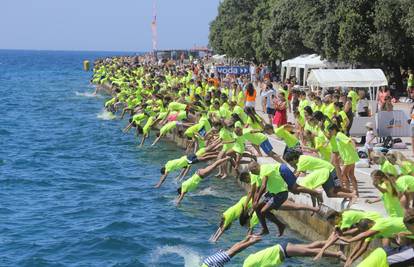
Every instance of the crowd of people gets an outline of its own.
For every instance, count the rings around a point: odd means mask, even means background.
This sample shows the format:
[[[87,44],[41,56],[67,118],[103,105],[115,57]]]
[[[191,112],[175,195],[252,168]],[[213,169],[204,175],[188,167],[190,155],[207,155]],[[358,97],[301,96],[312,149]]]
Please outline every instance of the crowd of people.
[[[384,217],[378,213],[349,209],[360,195],[354,168],[359,159],[354,140],[348,135],[354,114],[368,111],[361,105],[362,92],[350,89],[346,94],[341,90],[309,92],[294,89],[290,81],[276,85],[263,77],[252,82],[251,77],[231,76],[220,77],[210,73],[206,63],[201,61],[188,64],[155,64],[138,57],[115,57],[97,60],[94,65],[93,83],[111,85],[113,97],[104,104],[107,112],[120,113],[121,118],[128,114],[129,123],[124,132],[134,130],[139,139],[140,146],[156,144],[162,137],[174,133],[186,140],[185,154],[180,158],[168,160],[160,169],[161,176],[154,189],[161,187],[171,174],[176,173],[176,179],[182,183],[177,190],[177,205],[183,202],[185,197],[213,174],[220,179],[229,179],[230,174],[243,182],[251,185],[249,192],[236,203],[223,212],[217,230],[210,238],[215,243],[237,221],[247,229],[246,237],[226,250],[222,250],[204,259],[203,266],[223,266],[241,251],[258,242],[269,233],[268,222],[275,223],[280,237],[284,233],[285,225],[277,216],[277,210],[305,211],[322,214],[321,207],[325,197],[343,199],[347,206],[341,211],[330,211],[324,216],[335,229],[327,240],[304,244],[281,243],[249,255],[244,261],[244,266],[277,266],[290,257],[332,257],[343,261],[346,266],[351,266],[367,249],[372,240],[381,238],[383,246],[372,252],[359,266],[406,266],[414,260],[412,235],[414,231],[413,195],[414,191],[414,163],[399,153],[372,153],[371,160],[381,168],[371,173],[373,184],[379,191],[382,198],[369,200],[371,203],[382,201],[388,216]],[[356,244],[348,258],[340,251],[326,250],[339,242]],[[286,146],[283,152],[279,154],[274,150],[269,137],[280,139]],[[298,194],[309,194],[313,202],[308,205],[296,203],[293,197]],[[259,158],[265,155],[274,159],[274,163],[259,164]],[[205,167],[200,167],[190,176],[190,169],[195,167],[205,161]],[[157,133],[153,144],[145,142],[151,137],[151,132]],[[267,115],[261,116],[258,111],[258,102]],[[372,138],[368,127],[366,142],[370,143]],[[288,121],[288,112],[294,113],[294,121]]]

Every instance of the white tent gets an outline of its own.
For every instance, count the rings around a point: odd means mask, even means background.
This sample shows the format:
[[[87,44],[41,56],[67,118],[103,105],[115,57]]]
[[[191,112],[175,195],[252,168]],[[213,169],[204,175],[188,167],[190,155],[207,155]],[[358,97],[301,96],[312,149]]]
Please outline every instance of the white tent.
[[[282,62],[281,78],[284,79],[284,75],[286,70],[286,77],[290,77],[291,75],[292,68],[295,68],[296,73],[294,74],[299,82],[304,84],[307,80],[308,73],[310,69],[333,68],[345,68],[349,67],[349,65],[331,62],[326,60],[322,60],[320,56],[315,54],[305,54],[292,59],[287,60]],[[301,69],[303,69],[303,75],[301,73]]]
[[[372,100],[376,99],[377,87],[389,85],[385,75],[381,69],[320,69],[318,70],[313,70],[311,71],[307,80],[307,84],[311,86],[318,86],[323,88],[330,87],[358,87],[369,88],[370,95]]]

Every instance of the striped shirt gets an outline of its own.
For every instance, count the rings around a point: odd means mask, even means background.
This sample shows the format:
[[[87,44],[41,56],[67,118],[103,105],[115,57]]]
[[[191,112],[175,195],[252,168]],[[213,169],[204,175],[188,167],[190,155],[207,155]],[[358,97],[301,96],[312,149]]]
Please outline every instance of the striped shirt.
[[[231,258],[230,257],[225,251],[221,250],[206,258],[203,262],[203,263],[209,267],[223,267],[226,263],[230,262]]]

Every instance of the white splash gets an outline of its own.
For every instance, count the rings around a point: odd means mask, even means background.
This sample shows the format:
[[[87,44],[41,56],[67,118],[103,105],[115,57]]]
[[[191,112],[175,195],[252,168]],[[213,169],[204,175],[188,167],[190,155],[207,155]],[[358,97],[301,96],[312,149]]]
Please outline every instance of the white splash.
[[[113,114],[113,113],[106,110],[102,110],[101,112],[97,114],[97,118],[103,120],[112,120],[116,119],[116,115]]]
[[[81,96],[91,98],[97,98],[101,96],[99,95],[94,93],[86,92],[79,92],[77,91],[75,92],[76,96]]]
[[[205,188],[199,191],[192,194],[194,196],[214,196],[218,197],[220,196],[219,192],[215,191],[212,187],[208,187],[206,188]]]
[[[187,267],[193,267],[200,266],[201,264],[201,258],[197,253],[186,247],[182,246],[162,246],[164,247],[159,247],[153,252],[152,259],[153,266],[157,266],[156,264],[159,262],[160,258],[164,255],[172,254],[176,254],[183,258],[184,260],[184,266]]]

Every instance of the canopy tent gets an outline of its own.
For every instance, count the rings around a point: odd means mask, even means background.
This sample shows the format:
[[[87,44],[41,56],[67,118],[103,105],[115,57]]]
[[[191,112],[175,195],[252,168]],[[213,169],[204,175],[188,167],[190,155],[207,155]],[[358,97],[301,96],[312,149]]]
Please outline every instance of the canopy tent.
[[[299,83],[303,82],[303,85],[307,80],[308,73],[310,69],[333,68],[348,68],[350,65],[331,62],[326,60],[322,60],[320,56],[315,54],[305,54],[292,59],[287,60],[282,62],[281,78],[283,79],[286,70],[286,77],[290,77],[291,75],[292,68],[295,68],[295,76],[299,82]],[[301,69],[303,69],[303,75],[301,73]]]
[[[320,69],[318,70],[313,70],[311,71],[307,80],[307,84],[311,86],[328,87],[358,87],[369,88],[370,95],[372,100],[376,99],[377,87],[389,85],[385,75],[381,69]]]

